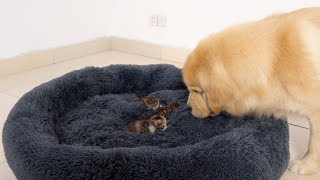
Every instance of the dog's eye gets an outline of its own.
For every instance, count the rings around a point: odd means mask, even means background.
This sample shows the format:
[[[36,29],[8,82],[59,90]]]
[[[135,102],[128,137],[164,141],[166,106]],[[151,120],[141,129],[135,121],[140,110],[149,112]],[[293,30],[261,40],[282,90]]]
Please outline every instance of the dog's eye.
[[[190,92],[201,94],[203,91],[200,87],[192,86],[188,88]]]
[[[195,90],[191,90],[191,92],[197,93],[201,93],[199,91]]]

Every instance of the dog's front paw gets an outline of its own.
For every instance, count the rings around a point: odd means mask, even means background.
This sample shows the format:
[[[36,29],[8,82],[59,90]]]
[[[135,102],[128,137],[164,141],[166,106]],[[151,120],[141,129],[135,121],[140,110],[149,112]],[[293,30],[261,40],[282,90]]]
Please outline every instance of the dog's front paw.
[[[319,170],[320,164],[316,161],[308,160],[310,161],[304,160],[300,160],[302,161],[295,161],[290,163],[289,168],[290,171],[296,173],[304,175],[307,175],[317,173]]]
[[[197,110],[198,109],[192,109],[192,115],[198,118],[202,118],[200,119],[208,117],[210,114],[210,112]]]

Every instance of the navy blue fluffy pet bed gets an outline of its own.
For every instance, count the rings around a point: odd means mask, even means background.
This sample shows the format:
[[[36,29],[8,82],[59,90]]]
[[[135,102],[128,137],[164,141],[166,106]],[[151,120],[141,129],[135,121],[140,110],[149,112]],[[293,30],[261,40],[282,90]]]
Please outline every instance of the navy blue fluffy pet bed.
[[[190,110],[186,106],[188,93],[183,83],[180,69],[170,65],[149,65],[145,66],[127,65],[114,65],[102,68],[90,67],[72,72],[37,87],[23,96],[11,111],[3,129],[3,143],[7,161],[17,178],[23,180],[45,180],[72,179],[76,180],[93,179],[147,179],[168,179],[177,180],[216,179],[220,180],[237,179],[253,180],[266,179],[275,180],[280,178],[287,166],[289,158],[288,145],[288,127],[285,121],[263,118],[258,119],[253,117],[236,118],[225,114],[200,120],[192,116]],[[148,95],[154,95],[160,97],[163,105],[174,100],[182,104],[168,117],[168,129],[164,131],[157,131],[153,134],[136,134],[122,131],[123,127],[136,119],[147,115],[151,112],[141,103],[133,100]]]

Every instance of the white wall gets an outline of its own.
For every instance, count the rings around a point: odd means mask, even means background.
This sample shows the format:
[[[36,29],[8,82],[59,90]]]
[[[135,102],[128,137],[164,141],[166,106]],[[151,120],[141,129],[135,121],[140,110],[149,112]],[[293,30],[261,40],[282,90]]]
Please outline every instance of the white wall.
[[[27,53],[31,51],[63,46],[94,39],[94,38],[111,35],[181,47],[187,47],[192,48],[198,41],[209,33],[218,31],[229,25],[246,21],[258,19],[273,13],[287,11],[310,6],[320,6],[320,0],[238,0],[124,0],[0,0],[0,58],[11,57],[23,53]],[[166,15],[167,19],[167,27],[163,28],[151,27],[149,21],[152,14]]]
[[[112,34],[118,36],[176,46],[185,47],[193,47],[198,41],[209,33],[218,31],[227,26],[233,24],[258,19],[276,12],[285,12],[304,7],[313,6],[320,6],[320,0],[259,0],[198,0],[112,0]],[[153,14],[159,14],[167,16],[167,28],[161,28],[151,27],[149,21],[149,17]]]
[[[0,0],[0,58],[15,56],[22,53],[26,53],[32,51],[62,46],[85,41],[104,36],[109,35],[110,33],[110,0]]]

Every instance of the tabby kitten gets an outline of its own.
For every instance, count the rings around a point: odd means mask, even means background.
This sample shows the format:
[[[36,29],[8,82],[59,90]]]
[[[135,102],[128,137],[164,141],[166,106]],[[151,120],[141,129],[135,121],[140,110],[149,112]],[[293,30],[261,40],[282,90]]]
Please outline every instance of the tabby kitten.
[[[154,115],[155,116],[150,116],[150,117],[145,119],[134,121],[124,128],[124,130],[128,132],[143,133],[153,133],[158,129],[164,130],[167,129],[167,122],[165,117],[164,116]]]
[[[176,108],[180,106],[181,105],[177,102],[170,102],[170,103],[164,106],[158,108],[152,113],[148,116],[147,115],[147,119],[153,116],[162,116],[166,118],[167,119],[172,111]]]
[[[160,98],[156,96],[148,96],[135,100],[135,102],[142,102],[146,105],[148,109],[151,109],[155,110],[160,107]]]

